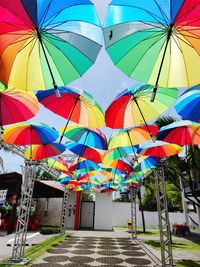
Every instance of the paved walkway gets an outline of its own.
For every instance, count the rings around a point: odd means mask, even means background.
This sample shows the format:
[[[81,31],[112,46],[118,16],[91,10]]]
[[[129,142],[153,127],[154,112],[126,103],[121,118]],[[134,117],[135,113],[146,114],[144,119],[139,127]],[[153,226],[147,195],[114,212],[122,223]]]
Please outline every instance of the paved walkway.
[[[12,248],[15,235],[15,234],[5,235],[6,234],[1,232],[0,241],[0,261],[6,258],[7,258],[11,257],[12,253]],[[51,235],[42,235],[38,232],[29,232],[27,235],[27,240],[26,245],[27,243],[27,248],[32,245],[37,244],[53,236]]]
[[[132,241],[129,233],[125,232],[112,232],[90,231],[71,231],[75,234],[73,236],[54,248],[48,251],[45,255],[32,265],[32,267],[44,267],[46,266],[51,267],[74,266],[78,267],[80,266],[84,267],[89,266],[101,267],[105,266],[109,267],[110,266],[114,267],[116,266],[120,267],[124,266],[128,267],[131,266],[136,267],[143,266],[156,266],[155,262],[147,255],[137,242]]]

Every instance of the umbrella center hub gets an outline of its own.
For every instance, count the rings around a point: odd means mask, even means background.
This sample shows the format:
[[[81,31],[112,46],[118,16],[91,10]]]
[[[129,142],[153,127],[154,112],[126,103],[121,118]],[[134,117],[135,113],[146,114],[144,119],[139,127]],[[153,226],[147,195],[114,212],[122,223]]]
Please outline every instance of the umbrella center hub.
[[[41,30],[37,27],[35,27],[35,31],[37,36],[40,41],[42,40],[42,34]]]

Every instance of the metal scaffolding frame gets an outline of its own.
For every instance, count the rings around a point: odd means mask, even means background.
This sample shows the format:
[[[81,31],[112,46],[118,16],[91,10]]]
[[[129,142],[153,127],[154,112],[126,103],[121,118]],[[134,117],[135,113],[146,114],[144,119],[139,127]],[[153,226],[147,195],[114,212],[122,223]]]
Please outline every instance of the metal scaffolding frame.
[[[65,188],[63,199],[62,206],[61,215],[60,230],[60,235],[65,235],[66,227],[67,214],[68,206],[69,190],[68,188]]]
[[[135,187],[131,187],[130,191],[131,205],[131,213],[132,229],[131,233],[132,235],[132,239],[137,239],[137,217],[136,204],[137,192],[137,188]]]
[[[24,167],[23,165],[22,168],[22,174],[23,180],[22,191],[21,195],[20,208],[17,224],[16,232],[13,245],[12,256],[12,257],[6,262],[11,264],[15,263],[17,264],[21,263],[22,264],[26,264],[29,260],[30,259],[23,258],[25,249],[27,232],[29,217],[32,198],[34,186],[35,178],[37,167],[37,165],[32,163],[33,162],[26,162]]]
[[[19,215],[17,223],[16,232],[13,246],[12,255],[11,259],[5,261],[6,264],[14,264],[23,265],[27,263],[30,259],[23,258],[25,249],[27,232],[29,217],[30,210],[36,175],[36,170],[41,169],[46,172],[47,172],[56,179],[60,176],[60,171],[57,170],[48,166],[45,161],[25,161],[25,166],[22,167],[22,175],[23,181],[21,198]],[[21,147],[13,145],[9,145],[1,142],[1,146],[7,148],[16,154],[23,158],[24,158],[24,154],[27,147]],[[61,155],[66,159],[66,162],[73,162],[76,156],[72,154],[65,154]],[[65,218],[66,216],[66,211],[68,194],[68,190],[65,190],[64,194],[63,203],[65,204],[63,210],[65,209]],[[66,226],[66,219],[65,224]]]
[[[168,213],[167,200],[166,193],[165,180],[163,163],[161,162],[159,167],[158,168],[155,172],[155,181],[156,191],[157,203],[158,217],[159,223],[160,237],[161,257],[161,262],[163,267],[169,266],[169,267],[173,266],[173,262],[172,247],[169,217]]]

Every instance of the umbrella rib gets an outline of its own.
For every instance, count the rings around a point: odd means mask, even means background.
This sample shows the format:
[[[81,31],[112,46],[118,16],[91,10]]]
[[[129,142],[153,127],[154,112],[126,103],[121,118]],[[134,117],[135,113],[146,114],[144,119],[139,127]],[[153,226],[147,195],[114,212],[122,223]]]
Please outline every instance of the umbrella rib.
[[[187,11],[189,12],[187,12],[181,16],[180,16],[179,20],[180,18],[180,22],[179,23],[183,21],[187,15],[191,13],[199,4],[198,2],[197,4],[193,6],[190,10]],[[180,7],[179,11],[176,16],[177,17],[181,9]]]
[[[189,84],[189,79],[187,69],[187,65],[185,60],[185,56],[183,52],[182,55],[185,67],[187,80],[188,86]],[[181,38],[180,40],[182,41]],[[181,50],[181,47],[180,48]],[[182,50],[181,51],[182,53]]]
[[[147,13],[158,22],[158,23],[163,25],[164,28],[165,26],[160,20],[159,22],[159,18],[161,21],[162,18],[156,15],[151,12],[150,12],[147,10],[143,8],[137,6],[129,5],[125,5],[128,7],[129,6],[131,8],[139,9],[145,11]],[[120,6],[125,6],[123,5],[117,5]]]
[[[49,11],[50,7],[52,3],[52,0],[50,0],[48,5],[41,18],[40,24],[42,25],[44,22]]]
[[[162,15],[163,19],[166,23],[167,25],[169,23],[167,19],[168,19],[166,15],[165,14],[165,13],[162,9],[160,5],[158,4],[156,0],[154,0],[154,1],[157,6],[159,10],[161,15]]]
[[[153,102],[154,102],[156,96],[157,88],[158,90],[158,85],[162,69],[162,68],[164,61],[167,50],[168,45],[172,34],[174,25],[172,24],[171,24],[167,34],[167,38],[163,54],[161,61],[161,63],[159,69],[157,78],[155,84],[155,86],[152,93],[150,101]]]

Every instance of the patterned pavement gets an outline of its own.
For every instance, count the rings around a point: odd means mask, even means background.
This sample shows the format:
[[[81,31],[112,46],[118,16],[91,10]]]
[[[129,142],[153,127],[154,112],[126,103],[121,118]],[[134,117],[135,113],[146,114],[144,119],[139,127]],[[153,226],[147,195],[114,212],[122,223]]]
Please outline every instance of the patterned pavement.
[[[73,266],[80,267],[92,266],[99,267],[110,266],[114,267],[116,266],[120,267],[124,266],[141,267],[156,266],[149,257],[139,245],[134,241],[129,238],[125,238],[97,237],[78,237],[74,236],[69,238],[62,243],[51,249],[40,259],[36,263],[32,264],[32,267],[52,267]]]

